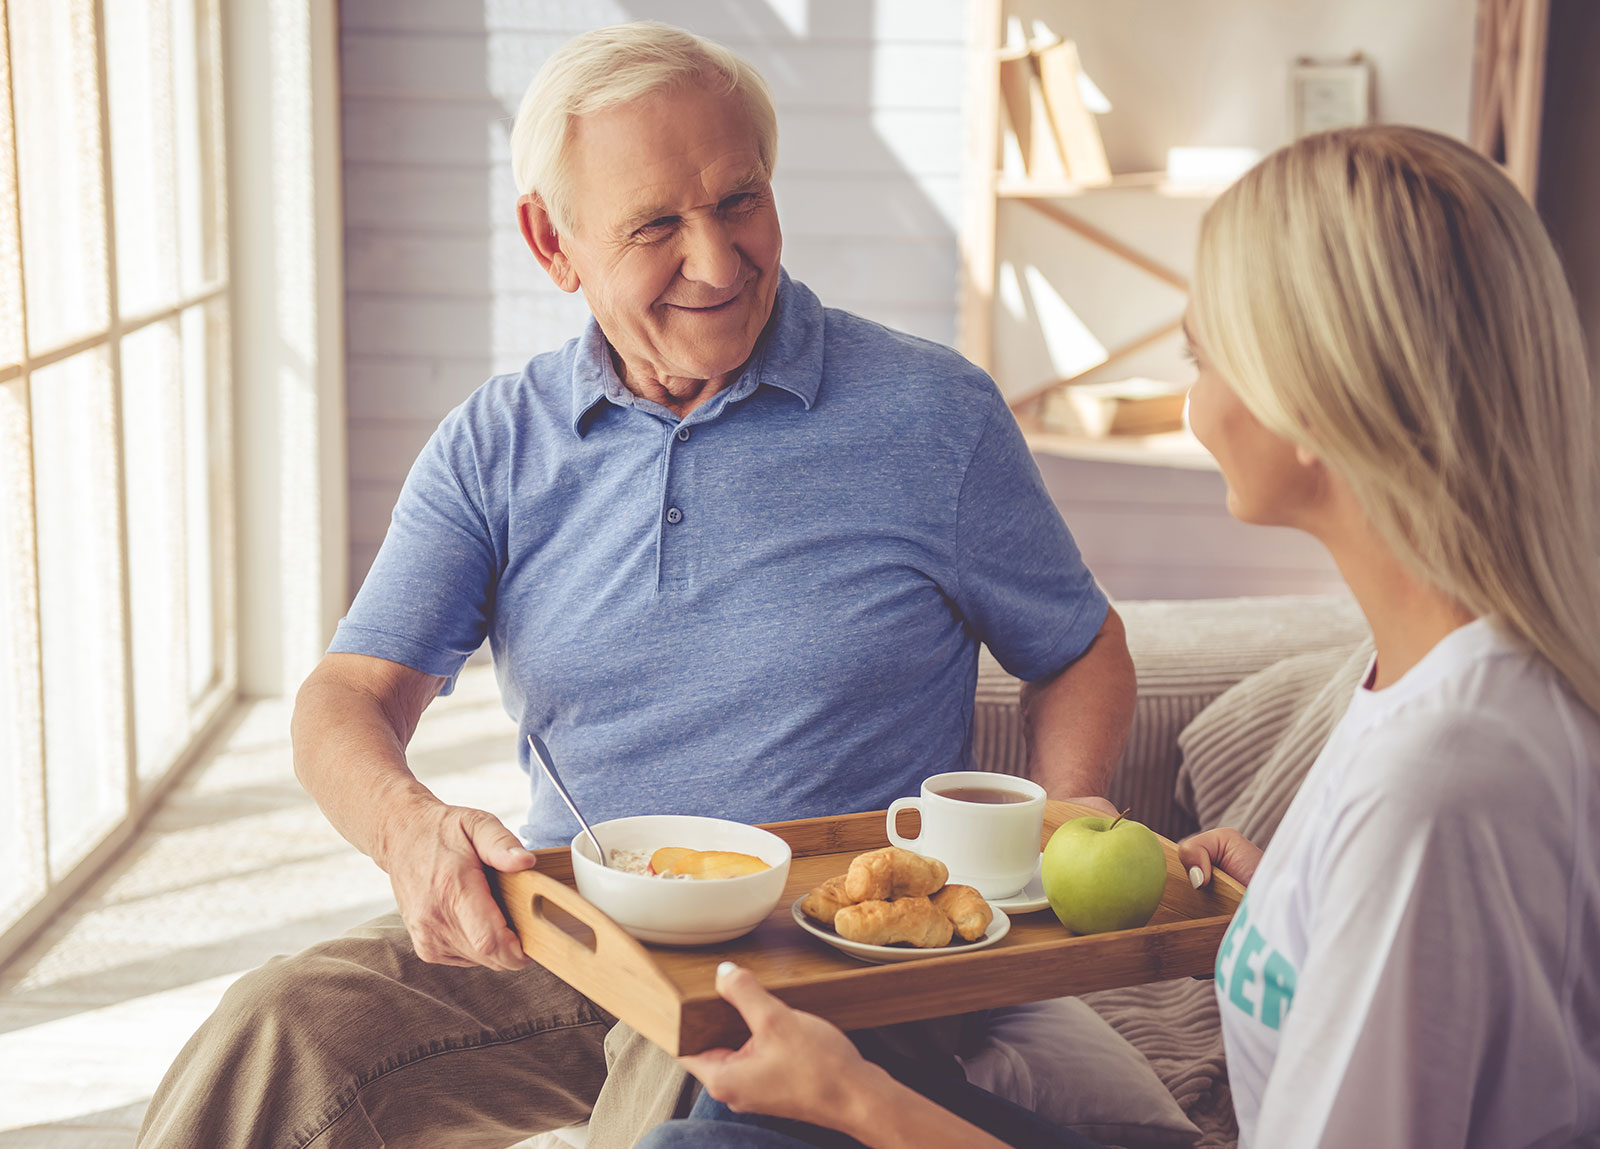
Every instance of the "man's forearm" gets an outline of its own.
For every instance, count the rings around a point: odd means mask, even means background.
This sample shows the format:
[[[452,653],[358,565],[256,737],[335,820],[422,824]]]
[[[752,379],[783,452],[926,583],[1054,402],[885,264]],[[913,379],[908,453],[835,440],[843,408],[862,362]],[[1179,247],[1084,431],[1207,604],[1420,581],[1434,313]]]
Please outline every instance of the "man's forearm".
[[[297,696],[291,728],[295,775],[339,833],[387,871],[387,842],[410,817],[439,805],[439,801],[411,772],[405,759],[405,743],[413,732],[415,720],[389,712],[377,696],[319,668],[307,681]]]
[[[1024,684],[1020,701],[1029,755],[1029,773],[1053,798],[1103,797],[1128,738],[1133,718],[1136,688],[1134,669],[1120,616],[1112,609],[1086,652],[1050,680]]]

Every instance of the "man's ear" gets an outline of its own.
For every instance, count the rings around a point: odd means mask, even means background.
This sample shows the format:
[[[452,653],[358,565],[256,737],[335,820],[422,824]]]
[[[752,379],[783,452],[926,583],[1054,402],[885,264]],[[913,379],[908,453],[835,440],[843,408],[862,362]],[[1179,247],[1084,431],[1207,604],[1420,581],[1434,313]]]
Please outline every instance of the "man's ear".
[[[531,192],[520,197],[517,206],[519,226],[524,239],[537,260],[559,289],[569,293],[577,291],[580,285],[577,274],[562,246],[562,240],[546,206],[537,193]]]

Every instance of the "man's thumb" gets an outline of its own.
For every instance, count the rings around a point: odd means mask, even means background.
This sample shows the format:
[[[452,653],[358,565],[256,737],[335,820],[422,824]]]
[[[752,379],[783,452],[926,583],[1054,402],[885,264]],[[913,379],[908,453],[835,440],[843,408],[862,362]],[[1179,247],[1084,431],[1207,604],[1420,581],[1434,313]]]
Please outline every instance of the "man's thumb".
[[[474,850],[484,863],[502,872],[514,872],[533,868],[536,864],[536,856],[524,847],[519,839],[492,815],[484,813],[481,817],[473,820],[469,832]]]

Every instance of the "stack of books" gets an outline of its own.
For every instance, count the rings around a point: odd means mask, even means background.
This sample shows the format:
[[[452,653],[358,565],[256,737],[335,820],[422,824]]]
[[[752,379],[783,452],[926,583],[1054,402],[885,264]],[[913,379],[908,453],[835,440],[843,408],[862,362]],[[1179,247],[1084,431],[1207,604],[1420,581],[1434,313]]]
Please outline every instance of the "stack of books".
[[[1077,384],[1055,388],[1046,394],[1040,421],[1043,430],[1073,436],[1098,439],[1113,436],[1146,436],[1182,430],[1189,385],[1144,378],[1129,378],[1110,382]]]

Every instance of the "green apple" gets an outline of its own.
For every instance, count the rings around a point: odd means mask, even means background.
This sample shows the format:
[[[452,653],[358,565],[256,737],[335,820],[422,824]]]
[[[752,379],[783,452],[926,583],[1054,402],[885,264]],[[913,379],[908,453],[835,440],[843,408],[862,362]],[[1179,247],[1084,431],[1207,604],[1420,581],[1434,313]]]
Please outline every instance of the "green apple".
[[[1126,819],[1126,811],[1116,819],[1100,816],[1084,816],[1064,822],[1054,833],[1044,849],[1041,865],[1042,886],[1051,906],[1063,925],[1079,935],[1135,928],[1145,925],[1156,911],[1166,884],[1167,868],[1165,854],[1159,837],[1145,825]]]

